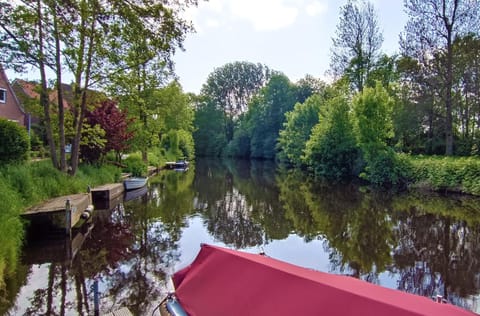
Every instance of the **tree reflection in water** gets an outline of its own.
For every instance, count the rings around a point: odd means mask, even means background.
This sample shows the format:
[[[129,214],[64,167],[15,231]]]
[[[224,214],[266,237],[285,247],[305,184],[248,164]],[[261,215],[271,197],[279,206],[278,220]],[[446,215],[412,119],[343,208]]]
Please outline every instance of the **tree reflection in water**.
[[[186,172],[165,171],[151,180],[148,194],[139,199],[119,204],[111,211],[97,211],[93,221],[95,226],[74,258],[45,256],[41,251],[25,250],[23,264],[18,267],[15,280],[7,280],[7,284],[19,284],[4,296],[13,298],[0,306],[10,314],[93,315],[93,284],[97,280],[100,291],[100,312],[106,312],[126,306],[136,315],[150,314],[167,291],[166,283],[168,276],[179,264],[186,265],[196,253],[188,253],[188,262],[183,262],[186,251],[191,251],[185,235],[193,235],[195,243],[203,242],[200,236],[207,236],[215,243],[252,251],[263,245],[266,252],[281,248],[288,253],[292,237],[301,242],[298,251],[318,261],[324,257],[327,264],[322,270],[351,275],[372,282],[429,297],[440,295],[456,304],[472,310],[477,310],[475,297],[480,291],[480,211],[478,198],[415,193],[403,194],[379,192],[350,183],[331,184],[312,180],[299,171],[283,171],[270,162],[199,160]],[[294,264],[305,265],[304,257],[291,260]],[[312,244],[319,248],[312,254]]]

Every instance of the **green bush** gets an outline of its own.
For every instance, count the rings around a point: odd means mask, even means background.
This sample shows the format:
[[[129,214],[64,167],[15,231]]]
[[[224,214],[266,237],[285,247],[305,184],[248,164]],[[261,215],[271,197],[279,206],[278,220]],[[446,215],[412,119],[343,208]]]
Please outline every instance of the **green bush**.
[[[29,149],[29,138],[26,130],[14,122],[3,119],[0,119],[0,163],[12,163],[23,162],[28,159]]]
[[[351,129],[351,121],[349,113],[349,105],[346,97],[342,96],[338,96],[327,101],[320,112],[320,121],[312,130],[311,136],[306,145],[305,155],[304,159],[308,166],[314,171],[316,175],[329,179],[337,180],[343,178],[349,177],[353,175],[355,163],[358,157],[358,149],[356,143],[355,137]]]
[[[124,172],[133,174],[131,175],[134,176],[145,176],[147,173],[147,164],[144,162],[139,154],[130,154],[124,161],[123,159],[123,164],[127,166],[123,170]]]
[[[365,168],[364,172],[360,174],[360,177],[375,185],[387,187],[396,186],[406,186],[410,181],[412,173],[412,168],[409,161],[405,155],[396,154],[391,148],[385,148],[387,149],[377,151],[376,154],[371,156],[368,163]]]
[[[471,194],[480,195],[480,159],[476,157],[441,157],[433,156],[429,157],[421,156],[413,156],[409,158],[412,168],[411,178],[414,182],[414,186],[420,186],[434,189],[435,190],[442,190],[459,192]]]

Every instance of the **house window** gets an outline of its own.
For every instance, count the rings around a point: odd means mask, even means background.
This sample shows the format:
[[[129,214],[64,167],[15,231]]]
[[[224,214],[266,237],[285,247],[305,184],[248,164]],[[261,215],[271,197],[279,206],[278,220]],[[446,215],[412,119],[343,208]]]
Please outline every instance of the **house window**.
[[[7,93],[6,89],[0,88],[0,103],[6,103]]]

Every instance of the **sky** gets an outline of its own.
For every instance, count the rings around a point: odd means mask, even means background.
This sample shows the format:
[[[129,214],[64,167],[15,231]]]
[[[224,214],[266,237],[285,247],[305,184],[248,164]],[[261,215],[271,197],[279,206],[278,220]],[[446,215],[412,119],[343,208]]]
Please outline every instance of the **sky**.
[[[294,82],[308,74],[328,81],[326,73],[329,68],[332,42],[339,19],[339,10],[347,1],[323,0],[210,0],[206,2],[200,2],[198,7],[189,9],[186,13],[187,17],[192,20],[197,33],[189,34],[184,42],[185,52],[178,52],[174,58],[176,65],[176,71],[185,92],[199,93],[209,74],[229,62],[244,61],[265,64],[270,68],[284,73]],[[384,37],[382,51],[390,55],[399,51],[398,38],[408,20],[403,7],[403,0],[372,0],[377,13],[380,27]]]
[[[238,61],[245,61],[264,64],[270,68],[285,73],[293,83],[308,74],[328,81],[327,71],[330,63],[330,50],[338,21],[340,8],[347,0],[211,0],[207,1],[199,0],[199,7],[193,7],[184,12],[185,18],[193,22],[196,32],[188,34],[184,43],[185,52],[178,50],[174,57],[176,73],[184,91],[198,94],[210,73],[228,63]],[[407,20],[403,7],[403,0],[370,0],[377,12],[380,28],[384,37],[382,51],[390,55],[399,51],[398,40]],[[32,79],[32,73],[24,74],[17,74],[7,69],[7,75],[11,81],[15,78]]]

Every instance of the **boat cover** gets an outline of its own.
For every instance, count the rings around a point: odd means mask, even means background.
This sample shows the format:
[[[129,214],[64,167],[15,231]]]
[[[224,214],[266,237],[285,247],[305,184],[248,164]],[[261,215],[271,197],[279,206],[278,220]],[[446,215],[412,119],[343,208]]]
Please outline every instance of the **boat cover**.
[[[199,253],[192,264],[174,274],[173,278],[177,298],[187,313],[192,316],[279,315],[296,315],[361,316],[365,315],[410,316],[428,315],[437,316],[477,315],[471,312],[449,304],[435,302],[431,299],[375,285],[352,277],[325,273],[297,266],[262,255],[246,253],[209,245],[202,245]]]

